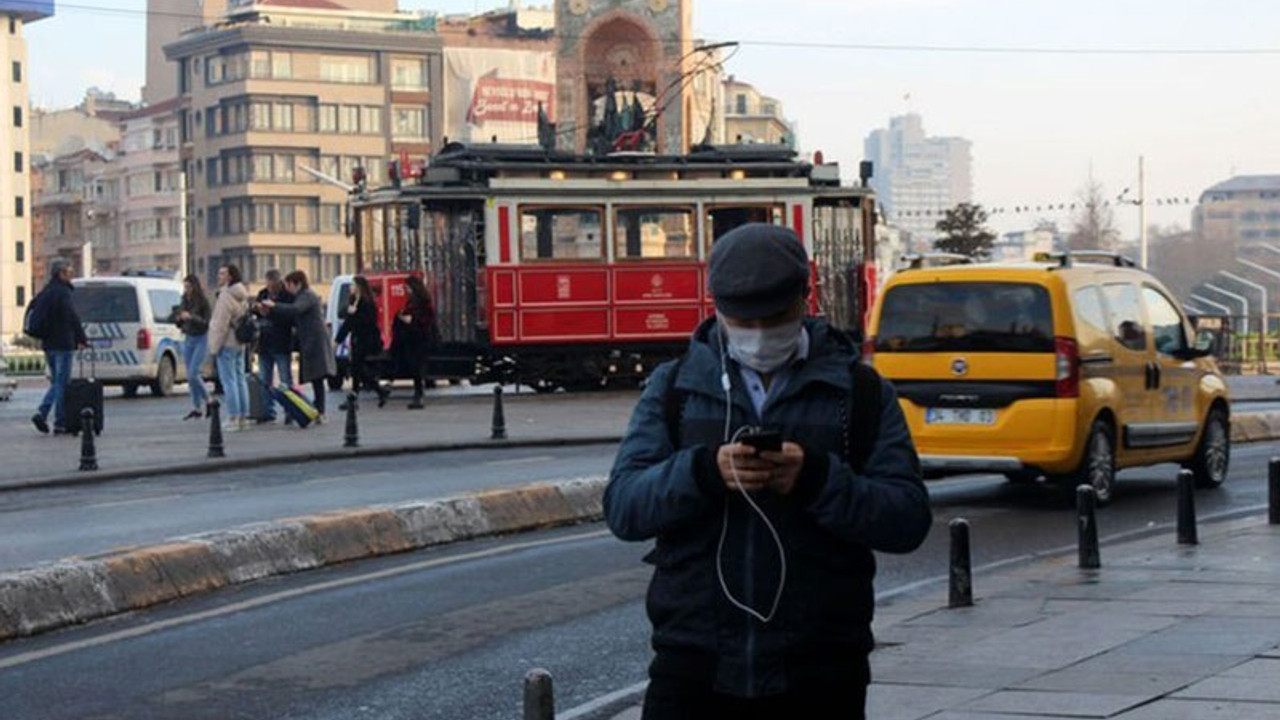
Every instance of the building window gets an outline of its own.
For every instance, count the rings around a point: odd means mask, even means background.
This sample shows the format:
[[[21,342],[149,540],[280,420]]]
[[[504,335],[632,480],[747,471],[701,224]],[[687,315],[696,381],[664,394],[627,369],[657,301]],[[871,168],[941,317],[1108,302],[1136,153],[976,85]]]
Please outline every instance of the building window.
[[[747,98],[746,94],[738,94],[736,97],[736,114],[743,115],[747,114]]]
[[[23,197],[19,196],[15,198],[15,217],[20,218],[25,217],[25,202]]]
[[[19,151],[14,151],[14,173],[20,173],[24,172],[24,160],[23,153]]]
[[[21,106],[13,106],[13,124],[15,128],[19,128],[23,126],[23,110]]]
[[[25,262],[25,245],[23,241],[17,241],[15,244],[15,262]]]
[[[420,107],[395,106],[392,110],[393,123],[392,130],[392,140],[421,140],[427,138],[427,123],[425,109]]]
[[[26,305],[26,288],[20,285],[16,287],[16,302],[17,306],[22,307]]]
[[[393,58],[391,62],[392,88],[398,90],[422,91],[427,89],[426,60],[419,58]]]
[[[22,69],[20,61],[13,61],[12,66],[12,78],[14,83],[22,83]]]
[[[371,82],[372,75],[371,60],[368,56],[348,55],[327,55],[321,57],[319,63],[320,81],[341,83],[364,84]]]
[[[9,31],[11,35],[16,34],[17,30],[17,21],[15,16],[9,16]]]

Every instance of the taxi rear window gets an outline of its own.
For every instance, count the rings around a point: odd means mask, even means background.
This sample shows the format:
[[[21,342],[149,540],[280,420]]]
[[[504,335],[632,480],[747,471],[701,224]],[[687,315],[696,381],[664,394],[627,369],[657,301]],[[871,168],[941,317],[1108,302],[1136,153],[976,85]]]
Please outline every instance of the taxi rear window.
[[[82,323],[100,323],[104,322],[135,323],[140,322],[140,312],[136,289],[130,286],[94,285],[78,285],[72,294],[73,302]]]
[[[1052,312],[1048,292],[1043,286],[1026,283],[981,282],[949,282],[930,284],[906,284],[893,287],[884,295],[875,345],[877,352],[959,352],[1054,353]]]

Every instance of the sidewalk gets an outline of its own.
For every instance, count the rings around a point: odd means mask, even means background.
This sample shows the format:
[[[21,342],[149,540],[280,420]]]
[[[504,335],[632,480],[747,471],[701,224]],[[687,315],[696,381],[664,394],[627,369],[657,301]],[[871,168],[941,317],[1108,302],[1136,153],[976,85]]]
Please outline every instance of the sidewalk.
[[[1121,720],[1273,720],[1280,716],[1280,529],[1258,517],[1200,527],[1200,546],[1178,546],[1173,531],[1143,540],[1102,547],[1102,569],[1078,570],[1074,555],[974,576],[975,606],[948,610],[945,585],[879,602],[875,627],[879,647],[872,655],[873,678],[866,716],[875,720],[1047,720],[1071,718],[1114,718]],[[613,720],[639,720],[638,704],[615,715]]]
[[[229,468],[368,455],[510,445],[580,443],[610,443],[619,441],[639,393],[637,389],[584,394],[546,394],[504,391],[502,403],[506,440],[491,440],[495,401],[491,390],[448,387],[430,390],[423,410],[407,410],[409,391],[399,387],[386,407],[378,409],[375,398],[367,394],[358,404],[357,421],[359,448],[345,448],[346,414],[337,408],[343,397],[336,392],[329,395],[328,424],[303,430],[279,423],[254,426],[248,431],[223,434],[225,459],[208,459],[210,421],[203,419],[185,422],[179,419],[191,408],[185,394],[174,397],[125,399],[109,391],[105,406],[106,423],[103,434],[94,440],[99,471],[79,472],[80,438],[44,436],[36,433],[29,420],[44,383],[26,380],[15,399],[0,405],[0,445],[3,449],[4,470],[0,475],[0,490],[39,485],[77,483],[160,474],[212,471]]]

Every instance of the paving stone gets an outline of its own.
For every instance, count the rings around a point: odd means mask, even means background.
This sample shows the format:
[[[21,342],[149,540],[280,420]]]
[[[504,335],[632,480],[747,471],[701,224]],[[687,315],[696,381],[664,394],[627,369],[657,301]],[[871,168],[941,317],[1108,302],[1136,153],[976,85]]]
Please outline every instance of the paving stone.
[[[1251,703],[1196,700],[1164,699],[1117,715],[1113,720],[1275,720],[1280,714],[1274,705]],[[941,720],[936,717],[929,720]]]
[[[1208,601],[1192,602],[1146,601],[1127,599],[1106,600],[1100,605],[1098,600],[1072,599],[1054,599],[1045,603],[1045,611],[1049,613],[1065,613],[1086,610],[1103,614],[1130,614],[1181,617],[1193,617],[1206,614],[1220,609],[1222,605]]]
[[[1148,654],[1168,653],[1175,655],[1211,654],[1246,655],[1255,655],[1275,647],[1280,638],[1280,619],[1206,616],[1187,620],[1126,645],[1126,651]]]
[[[1083,693],[1010,690],[983,695],[959,709],[1009,713],[1019,713],[1034,716],[1079,717],[1088,718],[1108,718],[1126,710],[1144,704],[1148,699],[1141,696]]]
[[[1275,589],[1263,585],[1252,585],[1240,583],[1221,583],[1171,582],[1158,584],[1136,591],[1126,597],[1131,600],[1184,602],[1195,601],[1223,602],[1227,597],[1234,603],[1261,603],[1276,599]]]
[[[1276,682],[1280,687],[1280,657],[1274,657],[1266,655],[1237,665],[1219,674],[1226,677],[1267,678]]]
[[[988,664],[976,665],[954,662],[924,660],[914,657],[884,659],[877,662],[877,656],[872,654],[872,677],[875,682],[906,685],[934,685],[948,687],[963,687],[996,690],[1015,685],[1039,674],[1039,670],[1023,667],[1011,667]]]
[[[1016,685],[1015,689],[1126,695],[1136,696],[1146,700],[1155,699],[1191,685],[1205,678],[1205,674],[1185,673],[1173,673],[1162,671],[1145,670],[1135,667],[1133,672],[1116,672],[1112,670],[1092,667],[1088,660],[1065,669],[1039,675]]]
[[[1231,677],[1221,676],[1208,678],[1174,694],[1172,697],[1183,699],[1228,700],[1276,703],[1280,703],[1280,683],[1277,683],[1277,675],[1265,678],[1247,677]]]
[[[1090,613],[1052,617],[1032,626],[1010,630],[953,651],[953,658],[962,662],[1021,666],[1046,669],[1059,669],[1124,644],[1142,639],[1146,635],[1174,624],[1176,620],[1169,618],[1133,616],[1101,616]]]
[[[1090,658],[1073,667],[1087,666],[1091,671],[1112,673],[1139,672],[1157,674],[1176,674],[1191,675],[1203,678],[1225,671],[1251,659],[1251,655],[1197,654],[1144,653],[1136,652],[1125,645],[1116,649]]]
[[[868,689],[867,708],[867,717],[879,720],[918,720],[929,717],[942,710],[961,705],[989,691],[978,689],[927,687],[875,683]]]
[[[1054,720],[1060,718],[1070,718],[1078,716],[1066,715],[1047,715],[1041,714],[1035,715],[979,712],[966,712],[946,711],[936,715],[929,716],[927,720]]]

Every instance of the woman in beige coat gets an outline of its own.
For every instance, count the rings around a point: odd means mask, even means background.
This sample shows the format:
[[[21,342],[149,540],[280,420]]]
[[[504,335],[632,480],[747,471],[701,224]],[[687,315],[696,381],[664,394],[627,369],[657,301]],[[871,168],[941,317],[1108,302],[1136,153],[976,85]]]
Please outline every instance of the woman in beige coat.
[[[238,266],[229,264],[218,268],[218,292],[208,330],[208,354],[215,362],[219,378],[224,390],[224,400],[227,411],[226,431],[240,431],[248,428],[248,391],[245,367],[245,349],[236,339],[235,328],[249,311],[249,293]]]

